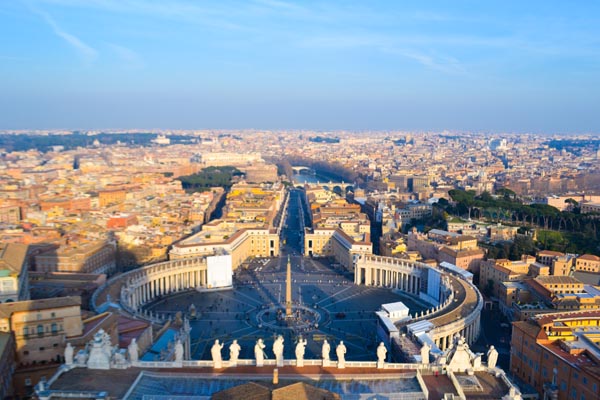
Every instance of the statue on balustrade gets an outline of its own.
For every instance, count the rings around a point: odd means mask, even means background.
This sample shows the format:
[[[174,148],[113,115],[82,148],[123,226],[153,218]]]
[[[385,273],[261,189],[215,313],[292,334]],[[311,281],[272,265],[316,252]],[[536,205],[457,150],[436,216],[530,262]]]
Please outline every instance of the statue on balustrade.
[[[69,366],[73,364],[74,358],[74,349],[71,344],[72,343],[67,343],[64,354],[65,360],[65,364]]]
[[[273,352],[275,356],[276,360],[276,365],[279,367],[283,367],[283,365],[284,339],[282,335],[279,335],[276,339],[273,345]]]
[[[211,349],[211,353],[213,362],[213,367],[216,368],[222,368],[222,358],[221,351],[224,346],[224,344],[219,343],[219,339],[216,339]]]
[[[377,356],[378,360],[377,365],[378,368],[383,368],[383,365],[386,359],[387,353],[387,348],[386,348],[384,343],[382,342],[381,341],[377,349]]]
[[[487,364],[488,368],[495,368],[498,358],[498,353],[496,349],[495,349],[493,345],[491,345],[487,353]]]
[[[260,367],[264,366],[265,353],[264,352],[265,345],[262,338],[259,338],[256,343],[254,350],[256,362],[256,367]]]
[[[238,344],[237,340],[234,339],[232,343],[229,347],[230,357],[230,366],[236,366],[238,361],[239,355],[241,350],[241,346]]]
[[[330,353],[331,347],[327,340],[328,339],[325,339],[322,346],[322,350],[323,366],[329,366],[330,358]]]
[[[138,361],[139,353],[139,349],[135,338],[133,338],[128,347],[128,351],[130,360],[131,363],[136,362]]]
[[[340,342],[336,348],[336,353],[338,360],[338,368],[342,369],[345,368],[345,355],[347,351],[347,350],[342,340]]]
[[[177,362],[179,363],[183,361],[183,357],[184,351],[183,345],[180,339],[178,339],[175,346],[175,362]]]
[[[303,367],[304,365],[304,359],[305,349],[307,342],[307,340],[300,337],[297,344],[295,349],[296,361],[296,366],[299,367]]]

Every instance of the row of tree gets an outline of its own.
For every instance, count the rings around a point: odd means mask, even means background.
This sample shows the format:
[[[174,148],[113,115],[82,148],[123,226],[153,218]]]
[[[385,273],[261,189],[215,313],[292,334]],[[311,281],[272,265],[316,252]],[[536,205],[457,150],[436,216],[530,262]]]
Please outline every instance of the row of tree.
[[[598,242],[600,235],[600,217],[597,213],[585,214],[579,213],[578,203],[572,199],[566,199],[567,208],[564,212],[546,204],[526,204],[521,201],[514,192],[508,189],[500,189],[495,197],[487,192],[478,195],[473,191],[455,189],[448,192],[454,203],[453,205],[443,199],[438,206],[443,208],[448,214],[458,216],[485,220],[489,222],[493,222],[517,225],[538,229],[553,230],[563,232],[568,242],[566,246],[584,248],[589,251],[595,249],[594,253],[599,253]]]

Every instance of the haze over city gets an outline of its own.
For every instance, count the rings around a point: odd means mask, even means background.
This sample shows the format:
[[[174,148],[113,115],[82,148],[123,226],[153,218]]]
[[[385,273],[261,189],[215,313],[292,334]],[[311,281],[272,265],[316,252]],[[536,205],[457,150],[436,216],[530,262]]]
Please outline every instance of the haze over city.
[[[593,2],[528,1],[476,2],[472,1],[406,2],[383,1],[367,2],[299,2],[268,0],[201,2],[181,0],[151,1],[26,0],[0,2],[0,87],[1,129],[48,129],[152,128],[175,129],[223,128],[390,130],[451,130],[486,132],[597,133],[600,129],[596,115],[600,97],[599,3]]]
[[[545,1],[361,1],[223,0],[0,0],[0,400],[98,399],[331,400],[382,399],[411,400],[598,400],[600,396],[600,40],[600,3]]]

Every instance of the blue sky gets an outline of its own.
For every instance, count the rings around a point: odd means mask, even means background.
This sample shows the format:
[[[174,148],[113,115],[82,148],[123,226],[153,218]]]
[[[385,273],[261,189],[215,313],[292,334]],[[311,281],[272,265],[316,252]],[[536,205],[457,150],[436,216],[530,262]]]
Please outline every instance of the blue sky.
[[[161,128],[184,129],[221,128],[305,129],[450,130],[493,132],[600,133],[600,1],[312,1],[248,0],[232,1],[152,0],[0,0],[0,129],[55,128],[79,129],[116,128]]]

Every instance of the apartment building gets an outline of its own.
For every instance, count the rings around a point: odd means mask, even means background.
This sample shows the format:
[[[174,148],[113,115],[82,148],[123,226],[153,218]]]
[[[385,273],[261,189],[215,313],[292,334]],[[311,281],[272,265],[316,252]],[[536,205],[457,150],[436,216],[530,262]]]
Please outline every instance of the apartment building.
[[[21,364],[44,363],[62,360],[67,338],[82,335],[83,327],[81,316],[81,299],[77,296],[72,297],[62,297],[0,304],[0,332],[13,332],[15,336],[17,360]]]
[[[580,400],[598,399],[600,387],[600,349],[598,340],[600,328],[600,310],[580,312],[544,314],[525,321],[514,322],[511,343],[510,372],[534,387],[541,395],[543,399],[569,400],[573,399]]]

